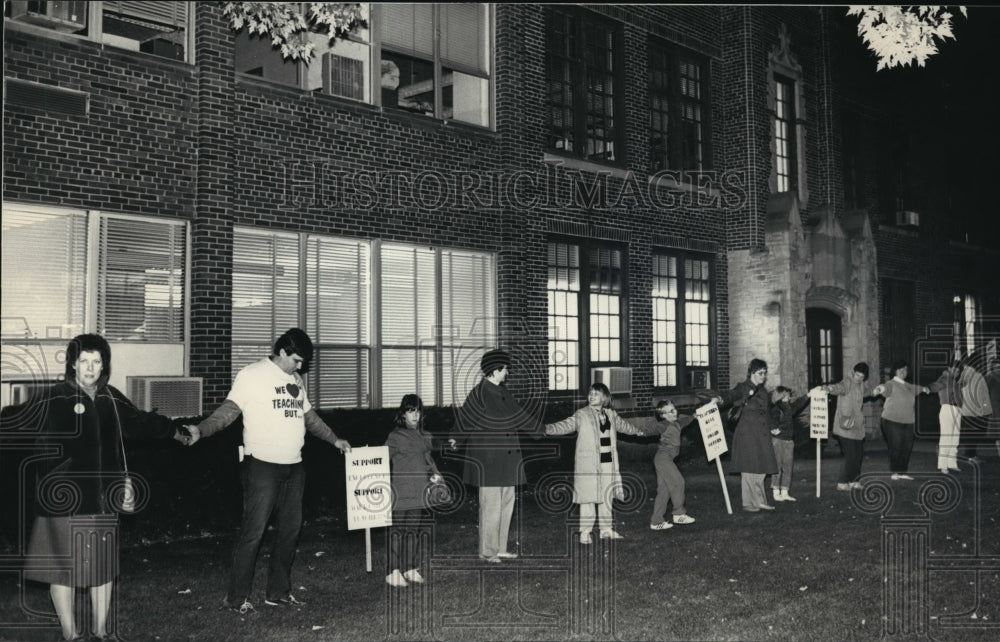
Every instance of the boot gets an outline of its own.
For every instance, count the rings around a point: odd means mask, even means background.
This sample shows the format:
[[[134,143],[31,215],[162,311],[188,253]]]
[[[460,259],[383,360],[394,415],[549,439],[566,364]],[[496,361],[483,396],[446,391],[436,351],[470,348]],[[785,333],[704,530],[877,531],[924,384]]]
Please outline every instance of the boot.
[[[781,489],[777,488],[773,488],[773,498],[775,502],[779,502],[784,501],[784,496],[782,493]]]

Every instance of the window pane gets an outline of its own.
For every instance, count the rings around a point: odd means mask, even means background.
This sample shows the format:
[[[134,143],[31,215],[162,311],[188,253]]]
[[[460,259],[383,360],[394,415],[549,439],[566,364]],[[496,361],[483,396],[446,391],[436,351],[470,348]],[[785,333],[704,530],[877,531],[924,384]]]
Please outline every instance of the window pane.
[[[185,48],[187,40],[188,2],[172,1],[168,2],[154,1],[129,1],[125,2],[103,2],[103,41],[114,46],[148,53],[177,60],[185,60]]]
[[[382,10],[382,43],[384,47],[389,47],[433,58],[434,29],[433,18],[434,4],[424,4],[384,3],[380,5]]]
[[[487,19],[488,5],[477,3],[447,3],[440,5],[441,27],[441,58],[443,62],[456,64],[485,74],[489,73],[488,28]]]
[[[3,314],[2,337],[5,341],[12,339],[69,339],[83,331],[86,295],[87,218],[84,212],[23,210],[4,204],[2,219],[2,302]]]
[[[575,389],[576,373],[579,367],[578,351],[579,331],[578,299],[580,286],[580,247],[572,244],[551,242],[548,246],[548,323],[549,333],[553,340],[549,341],[549,374],[550,390],[564,390]]]
[[[404,394],[417,393],[426,405],[436,404],[435,383],[435,374],[437,367],[434,349],[384,349],[382,355],[382,398],[384,407],[397,407]]]
[[[308,375],[309,395],[314,406],[325,408],[348,407],[370,407],[369,380],[369,352],[367,348],[339,348],[323,346],[317,349]]]
[[[382,50],[381,77],[382,106],[386,108],[399,109],[434,117],[435,94],[434,89],[434,66],[433,62],[393,52]]]
[[[442,72],[443,76],[442,98],[443,118],[485,126],[489,124],[489,83],[487,79],[444,68]]]
[[[237,345],[265,346],[267,355],[275,338],[289,328],[300,324],[298,295],[299,283],[299,259],[298,236],[288,234],[259,234],[238,228],[234,230],[232,293],[232,313],[234,362]]]
[[[381,249],[381,269],[382,341],[384,345],[416,346],[433,344],[436,337],[437,322],[436,315],[438,296],[435,283],[435,254],[432,249],[413,246],[383,245]]]
[[[159,221],[103,217],[101,221],[97,313],[97,332],[109,340],[180,342],[184,340],[185,225]]]
[[[310,236],[307,241],[306,286],[308,305],[307,330],[315,343],[331,344],[365,345],[369,343],[370,328],[369,315],[370,301],[370,260],[368,243],[355,240],[316,236]]]

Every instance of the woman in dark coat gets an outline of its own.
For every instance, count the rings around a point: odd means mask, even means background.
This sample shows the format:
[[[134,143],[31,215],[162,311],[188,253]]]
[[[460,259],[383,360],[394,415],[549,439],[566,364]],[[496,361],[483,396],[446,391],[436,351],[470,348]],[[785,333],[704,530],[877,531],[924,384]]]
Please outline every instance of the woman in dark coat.
[[[730,472],[741,472],[741,491],[743,510],[750,512],[775,509],[767,503],[764,485],[766,475],[777,473],[777,465],[771,440],[769,411],[770,407],[770,397],[764,386],[767,376],[767,364],[763,360],[754,359],[749,363],[747,379],[722,395],[721,399],[724,404],[743,408],[735,430],[731,452]]]
[[[121,392],[107,384],[111,369],[110,347],[105,339],[92,333],[76,336],[67,347],[65,381],[49,389],[38,444],[48,454],[38,471],[35,496],[36,515],[27,553],[24,578],[50,584],[50,593],[65,639],[84,639],[77,627],[73,610],[76,588],[89,587],[93,615],[92,630],[97,639],[107,639],[107,620],[114,581],[118,571],[117,540],[117,513],[134,511],[134,494],[127,472],[123,438],[170,438],[190,444],[190,437],[177,430],[169,418],[138,410]]]

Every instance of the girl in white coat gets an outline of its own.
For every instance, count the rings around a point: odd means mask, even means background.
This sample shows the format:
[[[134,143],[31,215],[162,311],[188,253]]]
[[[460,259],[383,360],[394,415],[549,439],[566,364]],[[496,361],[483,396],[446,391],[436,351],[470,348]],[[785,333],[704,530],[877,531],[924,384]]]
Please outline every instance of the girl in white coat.
[[[564,435],[577,432],[574,471],[574,502],[580,504],[580,543],[588,544],[592,543],[591,534],[596,518],[601,539],[622,539],[622,535],[612,528],[612,503],[615,498],[621,499],[623,495],[616,442],[616,433],[641,435],[645,433],[619,417],[610,407],[611,395],[605,384],[597,383],[591,386],[588,395],[588,404],[566,419],[546,426],[545,433],[549,435]]]

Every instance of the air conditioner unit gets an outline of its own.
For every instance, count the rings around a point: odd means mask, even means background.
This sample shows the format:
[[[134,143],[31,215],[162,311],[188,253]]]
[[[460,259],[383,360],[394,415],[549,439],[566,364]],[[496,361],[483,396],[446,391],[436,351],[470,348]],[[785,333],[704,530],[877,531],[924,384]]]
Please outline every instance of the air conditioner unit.
[[[140,410],[155,411],[172,418],[202,416],[202,378],[194,377],[127,376],[126,380],[128,397]]]
[[[914,211],[901,210],[896,212],[896,225],[898,226],[919,227],[919,213]]]
[[[55,30],[67,32],[76,32],[85,29],[87,24],[88,2],[82,1],[63,2],[43,1],[13,1],[11,5],[11,19],[41,25]]]
[[[627,367],[601,367],[601,368],[591,368],[591,383],[603,383],[608,387],[612,394],[631,394],[632,390],[632,369]]]
[[[364,100],[364,64],[362,60],[351,58],[330,53],[322,55],[322,89],[324,94],[339,96],[361,101]]]
[[[710,374],[708,371],[689,371],[689,388],[694,389],[707,389],[711,387]]]

